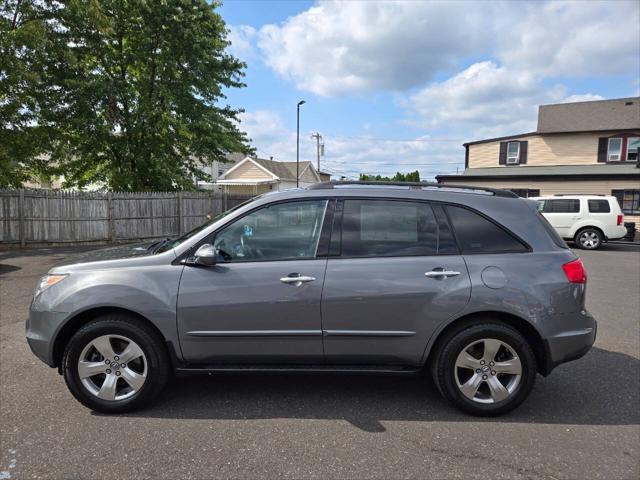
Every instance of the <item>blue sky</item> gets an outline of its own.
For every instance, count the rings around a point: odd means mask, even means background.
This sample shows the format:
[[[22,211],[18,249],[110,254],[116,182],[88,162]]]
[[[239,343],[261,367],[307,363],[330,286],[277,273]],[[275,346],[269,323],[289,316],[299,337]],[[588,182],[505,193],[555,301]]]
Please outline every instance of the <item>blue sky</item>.
[[[315,160],[315,142],[309,136],[318,130],[324,137],[325,153],[320,166],[336,176],[356,177],[360,172],[388,174],[419,170],[423,179],[464,169],[464,141],[535,130],[537,105],[570,101],[584,101],[640,95],[640,3],[636,1],[534,2],[307,1],[227,0],[219,10],[230,30],[231,52],[247,63],[246,88],[227,92],[230,105],[246,109],[240,126],[248,132],[260,157],[295,161],[295,105],[301,99],[307,100],[301,109],[301,160]]]

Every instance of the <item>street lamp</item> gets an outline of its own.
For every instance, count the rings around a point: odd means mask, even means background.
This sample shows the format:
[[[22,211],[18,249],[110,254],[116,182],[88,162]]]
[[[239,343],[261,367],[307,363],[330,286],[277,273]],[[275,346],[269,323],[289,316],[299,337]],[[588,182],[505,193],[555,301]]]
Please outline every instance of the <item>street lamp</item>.
[[[299,136],[300,114],[300,106],[306,103],[303,99],[297,103],[297,135],[296,144],[297,142],[296,151],[296,187],[299,188]]]

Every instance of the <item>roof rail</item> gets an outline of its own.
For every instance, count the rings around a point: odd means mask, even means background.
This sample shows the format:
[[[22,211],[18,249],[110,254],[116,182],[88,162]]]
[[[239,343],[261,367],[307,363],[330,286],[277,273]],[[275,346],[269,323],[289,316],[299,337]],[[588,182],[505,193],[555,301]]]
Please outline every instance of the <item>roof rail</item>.
[[[399,188],[446,191],[461,193],[466,193],[486,195],[491,195],[510,198],[519,198],[516,194],[508,190],[468,185],[463,185],[443,184],[432,182],[405,182],[383,181],[342,181],[332,180],[311,185],[305,188],[312,190],[331,189],[345,187]]]
[[[600,196],[604,197],[608,195],[604,194],[599,194],[579,193],[572,193],[570,194],[554,194],[553,196],[561,197],[566,196]]]

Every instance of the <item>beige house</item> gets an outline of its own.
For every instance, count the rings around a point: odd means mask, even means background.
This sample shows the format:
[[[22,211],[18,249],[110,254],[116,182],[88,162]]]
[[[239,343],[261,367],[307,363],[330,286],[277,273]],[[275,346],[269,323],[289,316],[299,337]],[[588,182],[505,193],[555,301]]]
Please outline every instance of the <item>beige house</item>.
[[[538,125],[535,132],[481,140],[465,143],[465,172],[460,175],[441,175],[436,177],[439,183],[483,186],[509,189],[524,197],[543,195],[570,194],[590,194],[613,195],[617,197],[625,215],[625,221],[633,221],[640,226],[640,97],[550,105],[539,106]]]
[[[234,166],[222,174],[218,179],[216,183],[229,193],[248,194],[256,195],[272,191],[281,191],[296,188],[296,162],[282,162],[250,157],[246,157]],[[299,164],[299,186],[303,187],[324,181],[323,177],[327,178],[327,174],[319,174],[311,162],[302,160]]]

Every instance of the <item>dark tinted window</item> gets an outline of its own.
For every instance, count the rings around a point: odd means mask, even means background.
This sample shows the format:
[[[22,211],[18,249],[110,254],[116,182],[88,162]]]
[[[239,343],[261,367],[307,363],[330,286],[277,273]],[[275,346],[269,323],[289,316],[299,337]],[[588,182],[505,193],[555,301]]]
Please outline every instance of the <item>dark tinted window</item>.
[[[542,212],[545,213],[576,213],[580,211],[580,199],[555,199],[553,200],[544,200]]]
[[[454,232],[460,244],[463,253],[486,253],[509,252],[519,252],[528,250],[525,246],[505,230],[482,216],[467,209],[459,207],[447,206],[446,208],[454,228]]]
[[[342,255],[350,257],[391,256],[432,255],[437,254],[437,242],[438,226],[430,205],[419,202],[387,201],[382,200],[345,200],[342,224]]]
[[[610,213],[611,209],[608,200],[601,200],[588,200],[588,204],[589,212],[594,213]]]

